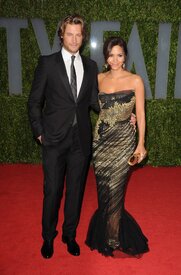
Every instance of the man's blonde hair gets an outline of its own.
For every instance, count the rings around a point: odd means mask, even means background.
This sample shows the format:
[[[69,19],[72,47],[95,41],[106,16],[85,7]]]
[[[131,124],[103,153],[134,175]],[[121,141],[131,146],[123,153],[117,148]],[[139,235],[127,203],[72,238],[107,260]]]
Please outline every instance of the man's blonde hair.
[[[61,45],[63,42],[63,37],[67,24],[72,24],[79,25],[77,24],[81,25],[83,38],[84,42],[86,39],[86,25],[84,20],[83,17],[77,14],[73,14],[75,15],[69,15],[64,18],[61,22],[59,26],[58,35],[60,39]]]

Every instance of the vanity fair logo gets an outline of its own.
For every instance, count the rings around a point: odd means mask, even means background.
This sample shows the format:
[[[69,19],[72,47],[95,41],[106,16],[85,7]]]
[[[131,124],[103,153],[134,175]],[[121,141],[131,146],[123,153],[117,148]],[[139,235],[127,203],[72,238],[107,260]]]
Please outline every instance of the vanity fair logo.
[[[22,94],[22,72],[21,63],[20,30],[28,27],[28,19],[8,18],[0,18],[0,27],[5,29],[7,37],[7,47],[8,69],[9,94]],[[155,78],[155,94],[154,98],[159,99],[167,99],[167,94],[168,72],[170,47],[171,29],[172,25],[169,23],[160,23],[159,28],[157,54],[157,60]],[[142,49],[137,25],[134,23],[128,42],[128,49],[129,55],[127,59],[127,67],[129,71],[134,63],[134,65],[136,72],[141,75],[145,83],[146,97],[148,100],[153,98],[146,68]],[[90,57],[97,62],[100,72],[104,63],[103,53],[102,55],[103,36],[105,31],[120,31],[121,23],[116,21],[99,21],[91,23],[90,44]],[[60,48],[59,43],[59,39],[56,32],[54,39],[53,45],[51,48],[49,41],[44,21],[41,19],[31,19],[31,22],[40,51],[41,55],[47,55],[59,51]],[[174,97],[180,99],[181,97],[181,89],[180,91],[181,83],[181,24],[180,24],[178,36],[177,61],[176,66],[176,73],[175,82]]]

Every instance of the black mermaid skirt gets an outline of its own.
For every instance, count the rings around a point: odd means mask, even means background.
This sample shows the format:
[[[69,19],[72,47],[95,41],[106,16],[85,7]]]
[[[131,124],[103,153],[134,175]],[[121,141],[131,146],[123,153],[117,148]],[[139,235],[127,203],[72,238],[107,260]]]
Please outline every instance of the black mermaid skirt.
[[[135,132],[129,121],[122,123],[116,123],[113,128],[105,124],[99,126],[99,131],[93,142],[93,160],[96,179],[98,198],[98,208],[91,219],[88,230],[86,241],[85,243],[89,246],[91,250],[96,249],[105,256],[114,256],[116,251],[120,251],[138,257],[149,250],[146,237],[144,235],[140,227],[132,216],[125,210],[124,205],[126,190],[130,172],[130,167],[127,162],[129,158],[135,150]]]

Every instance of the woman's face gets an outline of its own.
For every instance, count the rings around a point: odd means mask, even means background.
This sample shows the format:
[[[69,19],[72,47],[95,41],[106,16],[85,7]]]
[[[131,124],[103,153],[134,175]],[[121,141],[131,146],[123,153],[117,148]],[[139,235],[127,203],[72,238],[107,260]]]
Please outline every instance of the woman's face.
[[[112,47],[111,51],[107,60],[107,62],[112,70],[116,70],[122,68],[123,65],[125,61],[125,54],[123,48],[118,45]]]

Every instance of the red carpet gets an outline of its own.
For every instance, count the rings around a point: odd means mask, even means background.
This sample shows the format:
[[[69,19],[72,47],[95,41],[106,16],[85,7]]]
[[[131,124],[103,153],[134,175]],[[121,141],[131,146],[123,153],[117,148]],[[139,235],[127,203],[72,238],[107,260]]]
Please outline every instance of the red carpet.
[[[81,254],[78,258],[67,254],[66,247],[61,241],[62,206],[60,213],[60,217],[58,226],[59,234],[55,240],[55,252],[53,258],[45,261],[40,254],[40,248],[42,244],[41,233],[42,182],[42,173],[41,166],[35,165],[18,165],[0,165],[0,210],[1,216],[0,221],[1,225],[0,230],[0,275],[32,275],[36,274],[49,275],[115,275],[181,275],[181,211],[180,207],[181,189],[181,167],[163,168],[153,168],[148,166],[137,170],[133,173],[128,187],[126,201],[126,208],[137,220],[145,234],[149,239],[150,252],[143,255],[142,259],[130,258],[117,259],[111,258],[107,258],[99,254],[95,251],[90,251],[84,243],[89,220],[96,207],[97,199],[94,174],[92,169],[90,169],[84,199],[81,218],[77,234],[77,240],[81,247]]]

